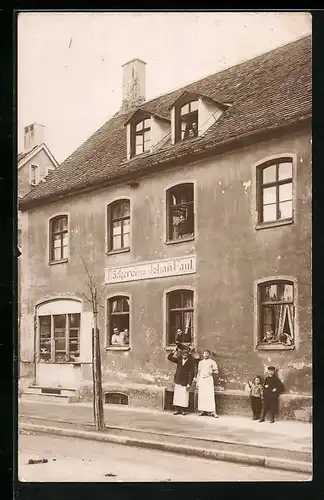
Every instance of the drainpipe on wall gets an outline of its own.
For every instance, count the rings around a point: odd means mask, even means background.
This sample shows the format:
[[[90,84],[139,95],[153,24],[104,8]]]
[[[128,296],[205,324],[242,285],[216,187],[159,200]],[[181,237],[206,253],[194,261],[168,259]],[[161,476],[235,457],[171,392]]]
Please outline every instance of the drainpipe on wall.
[[[36,340],[37,334],[37,315],[35,315],[34,318],[34,344],[33,363],[33,385],[36,385],[36,369],[37,351],[37,344]]]

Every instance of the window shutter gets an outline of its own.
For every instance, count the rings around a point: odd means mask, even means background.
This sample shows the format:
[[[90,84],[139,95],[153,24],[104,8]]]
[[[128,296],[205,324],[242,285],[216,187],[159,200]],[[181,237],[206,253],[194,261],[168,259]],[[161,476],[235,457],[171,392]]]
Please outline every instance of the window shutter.
[[[85,362],[83,363],[91,362],[92,358],[92,338],[93,320],[93,316],[92,312],[81,312],[80,335],[80,362]]]

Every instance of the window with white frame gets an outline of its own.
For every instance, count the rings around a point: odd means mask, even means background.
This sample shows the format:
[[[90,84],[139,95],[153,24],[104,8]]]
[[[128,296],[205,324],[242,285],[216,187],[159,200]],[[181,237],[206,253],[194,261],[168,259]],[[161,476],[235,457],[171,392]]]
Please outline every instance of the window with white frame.
[[[129,346],[130,338],[130,301],[128,296],[114,296],[116,297],[109,298],[107,302],[107,318],[108,322],[107,327],[107,333],[108,339],[107,345],[112,347]]]
[[[108,252],[129,249],[130,247],[130,201],[126,199],[122,199],[111,203],[108,207],[107,220],[108,218]]]
[[[39,327],[39,362],[45,362],[61,363],[72,362],[78,362],[80,354],[80,313],[73,313],[71,314],[51,314],[38,317]]]
[[[172,241],[194,237],[194,187],[193,183],[185,183],[174,186],[167,191],[167,241]]]
[[[258,220],[258,224],[266,224],[279,221],[291,221],[293,218],[293,163],[292,158],[284,158],[269,161],[264,164],[259,166],[257,172],[257,186]]]
[[[131,124],[131,156],[138,155],[142,153],[150,151],[151,145],[151,118],[146,118],[139,121],[135,122]]]
[[[169,292],[166,296],[167,322],[167,345],[174,345],[176,340],[178,340],[183,343],[193,343],[194,327],[194,292],[190,290],[184,290],[180,289]]]
[[[55,262],[68,259],[68,215],[61,215],[51,219],[50,222],[50,262]]]
[[[37,165],[31,165],[30,170],[30,182],[31,186],[35,186],[38,184],[39,176],[39,169]]]
[[[192,138],[197,137],[198,133],[198,100],[194,99],[184,103],[176,105],[175,112],[175,117],[176,121],[175,126],[175,136],[176,142]]]
[[[293,282],[288,280],[274,280],[258,284],[258,305],[258,332],[257,347],[267,346],[269,349],[272,346],[286,346],[293,347],[295,344],[295,287]]]

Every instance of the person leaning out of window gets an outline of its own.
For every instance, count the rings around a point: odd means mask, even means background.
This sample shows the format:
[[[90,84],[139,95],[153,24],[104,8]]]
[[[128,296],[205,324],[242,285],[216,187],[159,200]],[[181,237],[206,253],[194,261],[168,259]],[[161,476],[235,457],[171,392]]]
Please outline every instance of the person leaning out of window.
[[[129,333],[128,329],[124,329],[124,330],[120,332],[118,328],[116,326],[113,330],[113,334],[111,340],[111,344],[114,345],[128,345],[129,343]]]

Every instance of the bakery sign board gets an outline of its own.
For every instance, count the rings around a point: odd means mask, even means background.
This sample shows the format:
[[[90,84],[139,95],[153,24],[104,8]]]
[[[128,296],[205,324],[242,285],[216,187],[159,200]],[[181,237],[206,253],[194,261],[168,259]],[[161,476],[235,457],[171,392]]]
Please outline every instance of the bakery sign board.
[[[132,265],[109,268],[105,268],[105,283],[108,284],[133,281],[182,275],[191,274],[196,273],[196,256],[194,255],[180,257],[146,262],[140,262]]]

